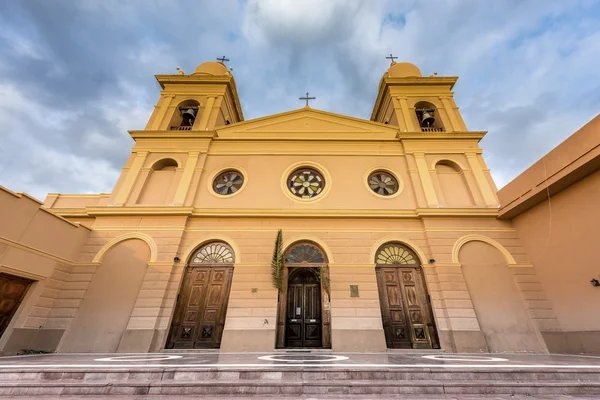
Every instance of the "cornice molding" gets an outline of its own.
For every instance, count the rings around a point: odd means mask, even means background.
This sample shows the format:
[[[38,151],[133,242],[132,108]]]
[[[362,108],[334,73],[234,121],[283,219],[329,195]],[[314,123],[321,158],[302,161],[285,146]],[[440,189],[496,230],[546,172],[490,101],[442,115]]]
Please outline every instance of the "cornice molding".
[[[77,209],[53,209],[53,213],[66,217],[81,217],[139,215],[167,216],[207,217],[230,218],[242,217],[255,218],[275,217],[284,218],[347,218],[368,219],[372,218],[403,219],[418,219],[424,217],[459,217],[463,218],[476,217],[496,218],[498,214],[497,208],[420,208],[412,210],[346,209],[317,210],[313,209],[268,209],[220,208],[208,209],[189,207],[163,206],[128,206],[122,207],[96,206]]]

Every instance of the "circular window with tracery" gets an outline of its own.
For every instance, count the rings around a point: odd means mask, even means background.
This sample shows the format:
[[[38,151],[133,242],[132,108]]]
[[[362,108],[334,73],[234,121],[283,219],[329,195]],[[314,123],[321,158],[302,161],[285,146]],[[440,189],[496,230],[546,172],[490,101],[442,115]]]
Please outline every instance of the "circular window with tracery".
[[[301,168],[294,171],[288,178],[288,187],[291,193],[298,198],[309,199],[319,195],[323,190],[325,186],[325,181],[321,173],[311,168]]]
[[[394,194],[398,192],[399,186],[398,181],[391,173],[384,171],[375,171],[369,175],[368,180],[368,185],[371,190],[375,193],[382,196],[389,196]]]
[[[240,190],[243,185],[244,181],[244,177],[239,171],[233,170],[228,170],[221,173],[214,179],[213,184],[213,189],[217,194],[222,195],[230,195],[235,193]]]

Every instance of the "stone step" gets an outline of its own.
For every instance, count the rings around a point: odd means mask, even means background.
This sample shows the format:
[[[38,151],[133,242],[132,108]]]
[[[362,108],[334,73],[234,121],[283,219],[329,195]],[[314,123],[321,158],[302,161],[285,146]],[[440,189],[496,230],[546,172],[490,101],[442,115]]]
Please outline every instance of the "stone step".
[[[470,395],[421,395],[415,394],[413,395],[403,395],[401,400],[479,400],[483,399],[488,400],[530,400],[533,398],[528,395],[488,395],[484,394]],[[364,395],[343,395],[329,394],[327,395],[299,395],[291,397],[278,395],[274,396],[266,395],[261,395],[259,399],[296,400],[385,400],[398,400],[398,396],[388,396],[376,395],[372,396]],[[173,396],[153,395],[112,395],[110,400],[163,400],[165,399],[172,400]],[[590,399],[590,396],[548,395],[539,395],[534,398],[537,400],[573,400]],[[211,399],[216,400],[239,400],[244,398],[249,399],[253,397],[243,396],[211,395]],[[57,400],[78,399],[82,396],[66,396],[44,396],[43,400]],[[84,399],[106,399],[106,396],[100,395],[88,395]],[[0,396],[0,399],[14,399],[14,396]]]
[[[387,368],[373,369],[344,369],[332,368],[327,370],[311,368],[224,369],[176,368],[140,368],[133,367],[114,369],[52,369],[31,371],[31,369],[0,369],[0,381],[9,382],[35,381],[40,382],[68,380],[79,381],[110,381],[121,382],[130,380],[151,382],[164,381],[186,382],[203,381],[237,381],[248,382],[257,380],[263,381],[303,382],[341,380],[364,381],[369,380],[414,381],[432,380],[437,381],[491,381],[495,380],[507,382],[581,381],[600,382],[600,371],[585,369],[526,369],[522,370],[506,369],[485,370],[428,368],[412,369]]]
[[[231,381],[185,381],[161,380],[153,382],[128,380],[124,381],[105,380],[99,381],[61,380],[55,382],[43,381],[0,381],[0,396],[76,396],[99,395],[109,396],[122,395],[167,395],[176,396],[199,395],[244,396],[285,395],[289,396],[310,395],[379,395],[385,396],[405,394],[418,395],[456,395],[475,394],[524,395],[534,396],[545,395],[573,395],[600,396],[600,382],[580,381],[545,381],[509,382],[494,380],[462,381],[410,380],[356,380],[284,381],[277,380]]]

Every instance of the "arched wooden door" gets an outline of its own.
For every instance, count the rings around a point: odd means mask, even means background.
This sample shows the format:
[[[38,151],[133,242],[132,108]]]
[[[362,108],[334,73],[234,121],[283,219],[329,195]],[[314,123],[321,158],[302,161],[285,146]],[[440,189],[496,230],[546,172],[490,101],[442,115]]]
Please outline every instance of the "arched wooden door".
[[[320,248],[311,242],[301,242],[293,245],[286,252],[284,258],[284,283],[279,295],[277,338],[276,348],[331,348],[331,326],[329,292],[329,276],[326,257]]]
[[[319,271],[314,268],[293,268],[289,274],[289,280],[287,294],[286,321],[286,347],[291,348],[309,348],[322,347],[321,304],[321,289],[318,280]]]
[[[420,262],[415,253],[407,247],[399,243],[386,243],[378,249],[376,256],[376,272],[385,338],[388,348],[439,348],[439,342],[431,309],[429,297],[426,288]]]
[[[224,328],[228,301],[233,272],[234,254],[230,246],[221,242],[214,242],[203,246],[200,250],[196,251],[187,266],[185,271],[182,285],[177,298],[177,302],[166,347],[186,349],[197,348],[219,348]]]

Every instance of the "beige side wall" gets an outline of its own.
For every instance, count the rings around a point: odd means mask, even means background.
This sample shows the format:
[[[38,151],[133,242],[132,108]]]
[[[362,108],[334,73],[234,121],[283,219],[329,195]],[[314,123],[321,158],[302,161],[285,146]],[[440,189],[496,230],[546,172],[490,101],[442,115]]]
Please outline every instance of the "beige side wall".
[[[535,266],[542,285],[555,312],[563,332],[550,333],[545,335],[550,350],[561,352],[600,352],[600,319],[592,317],[597,313],[597,307],[600,301],[600,287],[593,287],[589,281],[594,278],[600,280],[600,254],[597,250],[598,244],[598,226],[600,226],[600,214],[598,210],[598,198],[600,198],[600,170],[591,175],[517,217],[513,222],[522,241]]]
[[[42,203],[25,194],[18,194],[0,187],[0,249],[0,272],[28,278],[35,280],[8,327],[0,339],[0,350],[6,354],[15,353],[25,349],[54,351],[65,330],[55,326],[53,319],[62,317],[52,311],[55,304],[62,301],[60,297],[60,290],[68,281],[73,262],[90,233],[89,229],[69,222],[52,214],[40,207]]]

